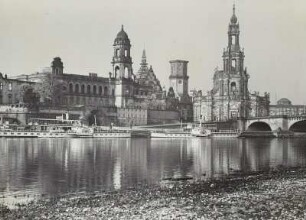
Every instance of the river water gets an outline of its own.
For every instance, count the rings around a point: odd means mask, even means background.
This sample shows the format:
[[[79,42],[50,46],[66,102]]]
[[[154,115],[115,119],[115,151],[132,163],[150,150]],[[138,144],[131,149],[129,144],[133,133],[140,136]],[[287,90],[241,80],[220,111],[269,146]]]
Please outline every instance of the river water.
[[[189,139],[79,139],[19,139],[0,138],[0,202],[10,206],[40,198],[68,194],[75,194],[108,191],[133,187],[159,184],[170,178],[192,178],[196,180],[207,180],[213,178],[221,178],[234,174],[245,174],[282,167],[295,167],[306,166],[306,139],[240,139],[236,138],[222,139],[195,138]]]

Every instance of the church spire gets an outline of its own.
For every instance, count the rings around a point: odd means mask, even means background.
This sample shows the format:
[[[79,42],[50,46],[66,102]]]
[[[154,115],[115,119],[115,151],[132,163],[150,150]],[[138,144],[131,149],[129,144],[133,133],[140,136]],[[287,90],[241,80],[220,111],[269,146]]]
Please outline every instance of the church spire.
[[[146,52],[144,48],[143,51],[141,60],[140,67],[140,68],[138,72],[138,74],[140,74],[147,73],[148,69],[148,64],[146,58]]]
[[[142,55],[142,60],[141,65],[143,66],[147,66],[146,57],[146,52],[144,48]]]
[[[233,4],[233,14],[230,21],[231,21],[232,24],[236,24],[237,22],[237,18],[235,12],[235,4]]]

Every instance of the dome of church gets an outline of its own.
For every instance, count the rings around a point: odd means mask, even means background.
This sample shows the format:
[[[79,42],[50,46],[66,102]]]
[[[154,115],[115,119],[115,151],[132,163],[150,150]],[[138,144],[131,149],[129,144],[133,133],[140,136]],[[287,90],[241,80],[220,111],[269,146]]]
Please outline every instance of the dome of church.
[[[130,41],[127,34],[124,30],[123,25],[122,26],[121,31],[118,33],[115,39],[115,43],[123,42],[127,42],[129,43]]]

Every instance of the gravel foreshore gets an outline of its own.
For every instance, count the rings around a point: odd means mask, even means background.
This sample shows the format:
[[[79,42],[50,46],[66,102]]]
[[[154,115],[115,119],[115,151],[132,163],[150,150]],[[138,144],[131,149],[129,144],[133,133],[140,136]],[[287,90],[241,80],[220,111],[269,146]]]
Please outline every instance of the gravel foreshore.
[[[306,168],[297,168],[296,169],[271,171],[256,173],[249,175],[237,175],[223,180],[203,181],[194,182],[180,179],[180,181],[167,181],[160,186],[146,187],[108,192],[104,192],[79,196],[64,196],[57,198],[48,198],[33,202],[20,208],[11,210],[4,206],[0,207],[0,218],[7,219],[306,219]]]

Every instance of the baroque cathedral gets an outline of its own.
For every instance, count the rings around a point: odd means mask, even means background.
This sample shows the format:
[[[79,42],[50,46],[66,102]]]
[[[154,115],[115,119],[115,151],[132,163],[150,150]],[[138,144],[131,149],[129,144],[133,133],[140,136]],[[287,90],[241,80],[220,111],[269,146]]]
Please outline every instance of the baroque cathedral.
[[[193,95],[194,103],[193,107],[194,115],[194,121],[225,121],[237,119],[239,117],[254,117],[267,116],[269,113],[270,98],[268,93],[266,93],[261,97],[258,92],[250,93],[248,87],[248,81],[250,77],[244,65],[244,57],[245,59],[244,51],[240,45],[240,29],[234,6],[233,9],[233,13],[228,26],[228,46],[224,50],[222,58],[223,58],[223,70],[216,69],[213,78],[213,88],[204,95],[203,96],[201,91],[195,91]]]

